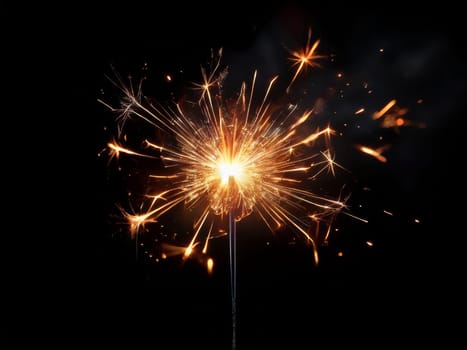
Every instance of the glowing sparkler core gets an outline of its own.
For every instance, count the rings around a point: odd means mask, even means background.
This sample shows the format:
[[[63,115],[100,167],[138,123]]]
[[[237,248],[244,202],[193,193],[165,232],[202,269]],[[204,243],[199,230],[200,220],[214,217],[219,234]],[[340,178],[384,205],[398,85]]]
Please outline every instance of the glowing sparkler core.
[[[221,185],[224,186],[228,185],[230,178],[231,178],[236,181],[235,182],[240,184],[242,180],[243,174],[243,167],[239,163],[234,161],[230,162],[221,161],[220,163],[219,161],[218,167],[219,175],[221,179]]]

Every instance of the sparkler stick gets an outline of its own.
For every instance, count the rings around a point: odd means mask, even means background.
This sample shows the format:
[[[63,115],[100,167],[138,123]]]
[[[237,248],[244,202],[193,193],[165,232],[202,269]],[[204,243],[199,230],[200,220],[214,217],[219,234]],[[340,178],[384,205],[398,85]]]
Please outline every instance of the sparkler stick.
[[[138,261],[138,246],[139,238],[138,240],[139,236],[139,229],[135,234],[135,260]]]
[[[231,301],[232,323],[232,349],[236,349],[236,306],[237,282],[236,278],[237,274],[236,263],[236,224],[234,216],[231,210],[229,214],[229,249],[230,267]]]

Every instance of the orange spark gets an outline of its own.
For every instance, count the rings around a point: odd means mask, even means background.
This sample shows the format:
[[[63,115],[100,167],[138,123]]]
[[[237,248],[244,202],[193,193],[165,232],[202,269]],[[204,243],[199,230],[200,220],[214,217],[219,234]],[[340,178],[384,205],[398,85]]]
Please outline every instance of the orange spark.
[[[385,163],[387,162],[387,158],[382,155],[382,152],[388,149],[390,145],[388,145],[375,149],[365,146],[357,145],[356,148],[362,152],[371,156],[372,156],[381,162]]]
[[[214,265],[214,262],[212,258],[209,258],[207,261],[206,265],[209,276],[210,275],[212,274]]]
[[[291,51],[292,57],[289,59],[293,62],[293,66],[298,66],[293,77],[286,90],[286,93],[289,93],[290,88],[302,70],[306,69],[308,66],[313,67],[319,67],[319,64],[315,62],[315,61],[326,56],[318,55],[315,52],[321,40],[316,40],[311,46],[311,27],[308,31],[308,36],[305,48],[298,51]]]
[[[381,126],[384,128],[394,128],[397,132],[401,126],[413,126],[421,128],[425,127],[425,124],[411,121],[403,117],[408,113],[408,109],[399,107],[396,100],[392,100],[381,109],[381,110],[374,113],[373,118],[374,120],[378,119],[382,119]]]
[[[389,102],[380,110],[374,113],[372,118],[375,120],[380,118],[395,105],[397,101],[394,99]]]
[[[118,159],[120,155],[120,153],[124,153],[129,155],[133,155],[142,157],[151,158],[155,158],[153,157],[142,153],[138,153],[131,150],[123,147],[119,145],[115,142],[109,142],[107,145],[109,149],[110,157],[110,159],[114,157]]]
[[[362,113],[366,110],[363,108],[358,109],[354,114],[357,115]]]

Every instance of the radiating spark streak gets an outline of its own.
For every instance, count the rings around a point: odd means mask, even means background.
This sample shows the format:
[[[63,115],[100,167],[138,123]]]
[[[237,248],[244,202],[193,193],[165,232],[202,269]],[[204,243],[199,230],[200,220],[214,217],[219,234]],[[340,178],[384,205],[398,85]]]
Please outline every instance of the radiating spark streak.
[[[298,119],[298,121],[291,126],[290,129],[294,129],[305,122],[311,114],[312,114],[313,110],[307,111],[309,112],[304,113],[302,117]]]
[[[150,175],[148,176],[152,178],[165,179],[175,179],[180,177],[181,176],[174,174],[176,175],[163,175],[165,176],[159,175]]]
[[[362,152],[371,156],[375,158],[381,162],[385,163],[387,162],[387,158],[381,154],[384,151],[389,147],[387,146],[385,146],[375,149],[365,146],[357,145],[356,147]]]
[[[148,141],[149,140],[145,140],[145,144],[148,146],[158,150],[162,152],[164,150],[163,146],[157,145]]]
[[[203,82],[204,83],[200,84],[195,83],[194,85],[200,88],[202,92],[199,101],[201,101],[204,97],[206,92],[209,93],[209,89],[217,83],[219,77],[215,76],[219,68],[220,64],[220,59],[217,59],[215,67],[212,70],[208,78],[208,75],[204,67],[201,67],[201,71]],[[218,57],[220,58],[222,55],[222,48],[220,48],[218,52]]]
[[[311,134],[306,138],[302,140],[298,143],[292,146],[293,147],[295,147],[301,144],[307,144],[314,141],[324,134],[328,135],[333,132],[329,127],[318,132]]]
[[[292,57],[289,59],[293,62],[293,66],[298,66],[293,77],[286,90],[286,93],[289,93],[291,87],[294,82],[297,78],[301,71],[305,69],[307,66],[314,67],[320,66],[315,60],[326,56],[316,55],[315,52],[321,40],[316,40],[310,47],[311,41],[311,28],[309,28],[307,41],[304,49],[297,51],[291,51]]]
[[[324,241],[323,239],[324,242],[328,242],[329,236],[330,238],[331,229],[332,225],[328,225],[326,233],[324,237]]]
[[[204,254],[206,254],[207,253],[208,243],[211,237],[213,227],[214,223],[212,221],[206,237],[204,246],[202,252]]]
[[[170,136],[168,143],[145,141],[145,147],[159,155],[152,156],[130,150],[115,143],[109,143],[109,147],[116,156],[121,153],[158,159],[162,164],[161,169],[148,176],[164,191],[144,196],[149,200],[143,203],[137,216],[122,211],[133,233],[146,223],[154,222],[174,208],[182,205],[193,213],[193,233],[182,253],[186,258],[192,254],[195,246],[204,242],[202,252],[207,253],[208,242],[213,236],[215,217],[226,218],[232,213],[236,222],[255,212],[272,232],[286,224],[301,234],[313,247],[315,264],[318,263],[318,246],[328,240],[334,215],[347,210],[345,201],[320,195],[316,190],[313,182],[319,174],[335,174],[337,168],[345,169],[335,162],[335,158],[330,149],[330,138],[334,133],[330,126],[316,127],[314,132],[305,135],[300,129],[312,121],[313,109],[307,109],[301,113],[297,105],[272,106],[270,95],[278,76],[273,77],[267,85],[263,96],[256,94],[257,70],[253,75],[250,87],[243,82],[236,100],[224,100],[221,89],[220,50],[212,72],[201,69],[202,82],[195,85],[201,90],[196,111],[186,112],[183,102],[167,107],[144,100],[139,87],[136,94],[132,87],[119,86],[125,101],[119,109],[103,103],[107,107],[125,118],[132,116],[138,117]],[[298,67],[288,89],[301,71],[307,66],[316,66],[315,59],[321,57],[315,54],[319,41],[310,46],[310,30],[306,49],[301,53],[296,53]]]
[[[370,222],[366,219],[359,217],[348,212],[342,212],[346,215],[353,218],[365,223],[366,223]]]
[[[107,144],[110,150],[110,156],[113,157],[119,158],[120,153],[124,153],[129,155],[133,155],[141,157],[152,158],[154,159],[155,157],[147,155],[142,153],[138,153],[131,150],[123,147],[114,142],[110,143]]]
[[[383,214],[384,213],[390,216],[394,216],[395,215],[391,212],[386,210],[383,210]]]
[[[309,167],[298,167],[300,168],[287,169],[283,170],[282,173],[293,172],[305,172],[309,170],[311,168]],[[293,181],[293,179],[289,179],[292,181]]]
[[[292,215],[284,210],[283,210],[279,212],[281,216],[287,219],[288,222],[307,238],[308,242],[310,242],[312,246],[315,266],[316,264],[317,266],[319,262],[318,249],[317,245],[315,241],[303,228],[303,227],[298,224],[296,218]],[[277,208],[280,209],[282,208]]]
[[[324,156],[326,163],[327,161],[328,168],[331,172],[334,177],[335,175],[335,170],[334,166],[336,166],[342,169],[348,171],[344,167],[334,161],[334,157],[331,153],[329,149],[328,149],[325,151],[320,153]],[[325,170],[325,168],[322,168],[322,170],[320,172]]]
[[[255,70],[253,77],[251,88],[250,97],[248,102],[247,107],[245,118],[245,127],[248,123],[249,115],[252,101],[255,84],[256,83],[257,71]],[[271,81],[271,82],[268,89],[266,93],[266,97],[269,92],[269,90],[272,85],[274,81]],[[263,102],[261,106],[260,107],[260,111],[262,108],[264,103],[264,99]],[[244,98],[243,101],[245,101]]]
[[[301,180],[297,180],[288,178],[280,177],[272,177],[271,180],[273,181],[277,181],[277,182],[281,181],[293,183],[299,183],[303,182]]]
[[[184,254],[186,250],[186,247],[183,247],[165,243],[162,243],[161,245],[164,252],[161,254],[161,258],[163,259],[167,259],[165,258],[170,257]]]
[[[193,226],[197,228],[197,229],[194,234],[193,237],[188,246],[186,249],[185,254],[186,257],[190,255],[199,233],[200,232],[203,225],[209,214],[209,210],[207,208],[204,213],[198,222]]]
[[[314,195],[304,190],[297,189],[285,188],[281,186],[276,186],[279,190],[283,190],[287,195],[296,199],[300,202],[304,202],[323,209],[330,210],[335,210],[344,208],[345,204],[342,202],[324,198],[324,197]],[[322,201],[329,204],[321,204],[318,200]],[[312,198],[316,200],[313,200],[307,198]]]
[[[142,97],[142,79],[138,84],[136,92],[133,86],[131,78],[129,79],[130,83],[126,86],[120,76],[116,73],[116,81],[109,77],[107,77],[111,83],[119,89],[124,95],[121,100],[121,104],[120,108],[115,108],[106,103],[100,99],[96,100],[108,108],[110,108],[113,112],[117,112],[119,114],[117,118],[118,126],[118,136],[120,136],[127,120],[135,113],[134,105],[138,104]],[[143,115],[137,115],[151,124],[153,123]]]
[[[130,230],[131,236],[136,236],[139,231],[139,230],[142,226],[143,228],[146,223],[152,223],[157,221],[155,219],[151,217],[152,213],[150,212],[145,213],[140,215],[131,214],[123,209],[121,206],[117,206],[118,208],[121,212],[123,216],[127,221],[130,227]]]
[[[110,110],[114,112],[117,110],[110,105],[104,101],[100,99],[97,99],[97,101],[106,107]]]
[[[152,198],[152,201],[150,205],[151,209],[154,206],[157,201],[157,200],[161,199],[165,201],[167,201],[166,197],[165,199],[164,196],[165,194],[169,192],[170,191],[166,191],[156,195],[149,195],[146,197],[151,198]]]
[[[354,114],[357,115],[358,115],[364,112],[366,110],[363,108],[358,109]]]
[[[372,117],[373,120],[376,120],[380,118],[395,105],[397,101],[394,99],[393,99],[384,106],[381,110],[374,113]]]

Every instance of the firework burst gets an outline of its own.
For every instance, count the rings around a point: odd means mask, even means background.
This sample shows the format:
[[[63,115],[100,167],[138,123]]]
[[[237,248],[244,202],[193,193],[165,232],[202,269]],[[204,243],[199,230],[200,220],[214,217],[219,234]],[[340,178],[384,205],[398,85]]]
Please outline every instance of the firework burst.
[[[333,176],[337,167],[330,140],[334,132],[330,125],[313,125],[314,108],[303,109],[289,102],[275,102],[270,97],[279,80],[279,76],[273,77],[261,93],[256,86],[258,74],[255,70],[250,83],[243,83],[234,98],[224,98],[222,88],[226,73],[220,67],[221,49],[210,71],[201,69],[202,81],[196,85],[199,94],[193,103],[181,102],[166,106],[152,102],[142,94],[142,85],[125,84],[121,78],[110,79],[124,94],[119,107],[113,107],[103,101],[99,101],[118,114],[118,135],[123,141],[108,142],[108,149],[111,156],[147,157],[156,159],[163,165],[160,171],[149,175],[158,191],[146,193],[137,211],[129,212],[121,209],[133,235],[137,236],[143,226],[155,222],[174,208],[182,206],[194,215],[192,236],[186,240],[182,254],[187,258],[198,245],[206,253],[209,240],[217,235],[217,224],[230,216],[237,222],[252,214],[257,215],[273,232],[284,226],[290,227],[312,246],[315,264],[318,264],[318,246],[327,242],[336,215],[346,209],[345,198],[339,193],[333,197],[321,192],[317,179]],[[145,150],[134,150],[124,146],[124,128],[126,120],[137,117],[153,126],[167,137],[154,140],[144,140]],[[281,100],[288,100],[288,93],[292,84],[307,65],[314,66],[315,54],[319,41],[310,46],[310,35],[304,52],[293,52],[292,59],[298,67]]]

